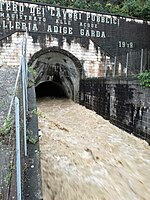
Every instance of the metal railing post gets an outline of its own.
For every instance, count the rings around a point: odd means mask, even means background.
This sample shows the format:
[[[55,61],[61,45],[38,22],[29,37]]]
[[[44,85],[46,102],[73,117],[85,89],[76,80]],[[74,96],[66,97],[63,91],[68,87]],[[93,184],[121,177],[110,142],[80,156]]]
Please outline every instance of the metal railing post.
[[[12,97],[9,109],[7,117],[8,119],[10,116],[10,114],[12,109],[14,98],[16,94],[17,86],[18,83],[21,70],[21,65],[20,65],[17,75],[15,84],[13,97]]]
[[[23,120],[24,134],[24,153],[26,157],[27,155],[27,143],[26,139],[27,141],[26,134],[26,130],[27,132],[26,125],[26,94],[25,90],[26,92],[25,86],[26,88],[25,83],[25,75],[26,77],[25,70],[25,65],[23,55],[21,60],[22,70],[22,88],[23,102]]]
[[[21,74],[22,82],[22,88],[23,114],[23,120],[24,138],[24,155],[27,156],[27,141],[26,134],[27,130],[26,123],[26,112],[28,107],[27,102],[27,78],[28,74],[27,63],[27,35],[25,39],[23,37],[22,46],[22,54],[21,59],[20,66],[18,70],[14,88],[14,93],[11,100],[7,116],[9,118],[10,116],[13,104],[14,102],[15,106],[15,118],[16,136],[16,170],[17,188],[17,200],[21,200],[22,199],[21,196],[22,196],[21,191],[21,151],[20,132],[20,124],[19,105],[19,98],[15,95],[17,95],[16,93],[20,76]]]
[[[141,54],[140,67],[140,73],[142,73],[143,69],[143,49],[141,49]]]
[[[19,101],[18,97],[15,97],[15,118],[16,134],[16,169],[17,185],[17,200],[21,200],[21,168],[20,153],[20,127],[19,112]]]
[[[116,67],[117,61],[117,57],[115,55],[114,64],[114,68],[113,77],[117,76],[116,75]]]
[[[28,37],[27,33],[27,29],[26,28],[25,39],[25,65],[26,73],[25,71],[26,77],[25,75],[26,79],[25,77],[26,82],[25,80],[26,84],[26,88],[25,86],[26,92],[26,109],[28,112],[28,95],[27,91],[28,81],[28,62],[27,49],[27,35]]]
[[[126,59],[126,79],[128,76],[128,68],[129,58],[129,54],[127,52]]]
[[[106,78],[107,70],[107,60],[105,55],[104,69],[105,70],[104,73],[104,78]]]

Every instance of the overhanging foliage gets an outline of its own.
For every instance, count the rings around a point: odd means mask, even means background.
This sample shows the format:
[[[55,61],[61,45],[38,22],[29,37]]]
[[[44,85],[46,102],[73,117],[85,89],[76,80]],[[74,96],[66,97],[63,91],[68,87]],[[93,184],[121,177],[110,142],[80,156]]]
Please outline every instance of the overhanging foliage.
[[[107,1],[101,0],[30,0],[33,2],[39,2],[48,3],[54,5],[64,6],[68,7],[84,9],[88,9],[101,12],[106,12],[119,15],[128,16],[139,18],[147,20],[150,20],[150,0],[105,0]]]

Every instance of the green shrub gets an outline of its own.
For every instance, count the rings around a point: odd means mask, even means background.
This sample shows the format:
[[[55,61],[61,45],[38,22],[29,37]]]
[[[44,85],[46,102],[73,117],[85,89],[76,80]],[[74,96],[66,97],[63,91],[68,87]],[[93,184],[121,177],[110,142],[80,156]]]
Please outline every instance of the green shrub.
[[[6,118],[4,123],[1,129],[0,130],[0,136],[3,136],[9,134],[11,130],[12,126],[12,120],[10,118]]]
[[[142,87],[150,87],[150,71],[147,71],[147,70],[143,72],[138,75],[138,79],[140,80],[140,83]]]

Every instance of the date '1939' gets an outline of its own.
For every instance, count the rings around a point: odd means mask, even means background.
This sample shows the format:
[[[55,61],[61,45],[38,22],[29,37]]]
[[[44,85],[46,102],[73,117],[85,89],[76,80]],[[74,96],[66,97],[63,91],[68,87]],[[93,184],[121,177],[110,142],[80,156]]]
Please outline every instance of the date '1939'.
[[[122,48],[128,48],[132,49],[134,46],[133,42],[131,42],[119,41],[118,44],[119,47]]]

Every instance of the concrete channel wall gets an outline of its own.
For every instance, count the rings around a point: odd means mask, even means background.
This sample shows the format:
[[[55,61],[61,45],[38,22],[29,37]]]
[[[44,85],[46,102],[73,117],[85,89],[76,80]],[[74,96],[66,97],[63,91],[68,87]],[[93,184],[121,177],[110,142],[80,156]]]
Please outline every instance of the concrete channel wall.
[[[112,79],[96,78],[98,79],[92,78],[94,79],[89,79],[81,80],[80,87],[80,93],[79,100],[80,104],[85,106],[90,109],[95,111],[98,114],[109,120],[114,124],[123,129],[145,140],[150,144],[150,88],[142,88],[138,80],[129,78],[130,79],[122,79],[120,78]]]

